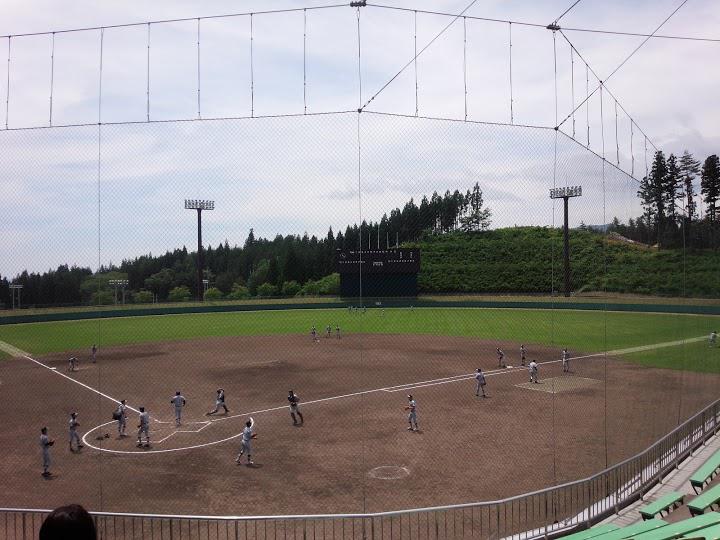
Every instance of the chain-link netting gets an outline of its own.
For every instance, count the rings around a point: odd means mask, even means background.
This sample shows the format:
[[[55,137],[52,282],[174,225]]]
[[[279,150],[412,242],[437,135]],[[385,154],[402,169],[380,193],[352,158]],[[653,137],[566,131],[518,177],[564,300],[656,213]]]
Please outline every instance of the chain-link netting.
[[[110,89],[124,85],[123,70],[106,71],[104,102],[118,102],[101,115],[111,124],[30,129],[45,124],[45,114],[0,133],[0,172],[4,188],[2,287],[0,386],[2,393],[3,507],[49,508],[76,501],[95,511],[204,515],[277,515],[375,512],[498,500],[585,478],[639,453],[716,400],[718,350],[710,337],[717,320],[716,254],[689,246],[683,210],[666,217],[664,237],[638,196],[646,162],[637,147],[630,151],[629,123],[615,136],[615,106],[602,101],[603,116],[588,145],[587,126],[510,125],[505,108],[489,107],[499,118],[485,117],[480,104],[500,96],[499,83],[485,85],[481,101],[444,103],[430,92],[415,101],[412,66],[396,87],[362,112],[317,112],[313,103],[333,102],[329,110],[353,108],[353,71],[334,77],[274,52],[250,71],[249,56],[231,50],[254,86],[229,88],[215,57],[237,43],[268,49],[281,40],[257,16],[228,20],[180,22],[127,28],[152,45],[152,61],[164,67],[147,78],[147,95],[129,102]],[[611,493],[608,483],[602,496],[569,492],[552,500],[552,511],[526,518],[534,498],[522,502],[526,519],[504,517],[509,534],[568,518]],[[184,34],[185,57],[207,53],[201,96],[192,62],[170,66],[177,55],[161,32],[181,32],[173,24],[209,34],[200,50],[192,32]],[[282,88],[263,89],[271,57],[292,63],[293,82]],[[458,41],[508,39],[506,25],[495,36],[476,31],[485,21],[467,21],[451,36]],[[300,11],[290,14],[297,39],[332,23]],[[460,523],[488,531],[501,514],[499,509],[462,516]],[[51,476],[44,478],[39,429],[45,425],[56,444],[49,448]],[[62,100],[63,82],[84,80],[80,68],[55,73],[56,99]],[[448,119],[415,116],[423,98],[437,105]],[[347,90],[297,89],[324,76],[329,86],[351,81]],[[58,123],[81,124],[97,120],[75,115],[66,107],[54,117]],[[103,48],[122,48],[119,29],[103,30]],[[122,52],[145,61],[146,42]],[[370,16],[361,22],[377,33],[384,25]],[[149,441],[142,428],[141,406],[149,415]],[[403,24],[413,31],[413,14],[397,13]],[[417,54],[409,39],[399,56]],[[353,11],[343,20],[352,30],[358,19]],[[78,412],[79,427],[71,430],[70,412]],[[425,527],[408,519],[410,535]],[[517,116],[527,107],[519,89]],[[143,94],[143,78],[128,78]],[[367,84],[383,81],[383,73],[374,73]],[[251,106],[238,114],[237,101]]]

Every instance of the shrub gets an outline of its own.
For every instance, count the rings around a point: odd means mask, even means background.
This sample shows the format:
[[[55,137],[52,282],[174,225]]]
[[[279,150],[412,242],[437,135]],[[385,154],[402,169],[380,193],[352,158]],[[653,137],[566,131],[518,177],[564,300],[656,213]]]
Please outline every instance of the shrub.
[[[231,292],[227,296],[228,299],[237,300],[241,300],[249,298],[251,296],[248,288],[240,284],[235,283],[232,288]]]
[[[297,281],[293,280],[284,282],[282,286],[281,293],[284,296],[292,297],[297,295],[300,292],[301,288]]]
[[[171,302],[184,302],[190,300],[191,296],[191,293],[188,287],[184,286],[174,287],[169,293],[168,298]]]
[[[268,297],[277,296],[277,287],[269,283],[265,282],[257,287],[257,292],[259,297]]]
[[[223,298],[223,294],[221,290],[217,288],[213,287],[206,290],[204,296],[205,300],[218,300]]]
[[[134,303],[152,303],[153,299],[153,294],[149,291],[143,289],[139,291],[133,295],[133,299]]]

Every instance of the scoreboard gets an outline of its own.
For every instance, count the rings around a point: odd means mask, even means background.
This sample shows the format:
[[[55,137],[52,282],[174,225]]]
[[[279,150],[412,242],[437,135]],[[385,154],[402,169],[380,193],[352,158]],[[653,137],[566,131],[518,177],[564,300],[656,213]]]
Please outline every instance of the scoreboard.
[[[341,274],[386,274],[417,274],[420,270],[420,249],[407,249],[397,248],[399,249],[375,250],[338,250],[336,254],[336,271]]]

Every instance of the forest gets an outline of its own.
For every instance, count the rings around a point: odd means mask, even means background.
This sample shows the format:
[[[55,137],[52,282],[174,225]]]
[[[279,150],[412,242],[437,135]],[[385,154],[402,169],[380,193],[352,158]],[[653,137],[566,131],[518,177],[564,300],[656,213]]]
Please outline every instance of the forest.
[[[470,190],[423,196],[418,204],[413,199],[383,215],[380,221],[348,225],[344,231],[328,230],[326,236],[278,235],[271,239],[256,237],[252,228],[241,246],[228,242],[204,248],[205,276],[210,285],[204,294],[207,300],[237,300],[255,297],[338,295],[339,277],[334,271],[335,250],[402,245],[420,247],[424,255],[419,281],[421,292],[495,292],[528,293],[550,292],[552,285],[549,281],[560,253],[559,230],[536,227],[492,229],[492,210],[486,206],[479,182]],[[572,231],[573,281],[574,291],[598,290],[657,295],[718,296],[720,292],[706,281],[717,282],[717,250],[720,239],[720,161],[717,155],[708,156],[701,165],[688,151],[679,158],[656,152],[648,175],[640,182],[638,192],[644,214],[623,224],[617,218],[596,230],[583,227]],[[41,273],[25,271],[15,277],[0,276],[0,305],[11,306],[9,283],[23,284],[22,299],[23,306],[108,305],[124,300],[110,280],[128,280],[124,301],[132,304],[196,299],[196,254],[183,246],[158,256],[144,255],[98,269],[63,266]],[[674,263],[684,259],[687,272],[696,272],[681,286],[683,266]],[[605,274],[599,273],[605,259]],[[697,211],[703,201],[703,213]]]

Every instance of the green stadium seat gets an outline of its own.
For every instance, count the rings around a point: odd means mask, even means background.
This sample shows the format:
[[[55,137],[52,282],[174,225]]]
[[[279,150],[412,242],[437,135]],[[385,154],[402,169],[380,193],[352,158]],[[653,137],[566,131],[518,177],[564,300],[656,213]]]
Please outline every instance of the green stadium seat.
[[[697,494],[704,488],[705,484],[711,480],[720,467],[720,450],[712,455],[690,478],[690,483]]]
[[[563,537],[563,540],[586,540],[592,538],[594,538],[609,532],[619,530],[620,528],[619,526],[611,524],[602,524],[597,526]]]
[[[710,527],[699,530],[682,537],[683,539],[688,540],[720,540],[720,525],[716,525]]]
[[[635,535],[630,538],[637,540],[670,540],[682,537],[708,527],[720,524],[720,513],[715,512],[711,512],[706,514],[701,515],[679,522],[668,525],[659,529],[650,531]],[[604,538],[601,535],[599,539]]]
[[[651,519],[658,513],[662,516],[663,510],[668,512],[676,506],[682,505],[684,500],[684,494],[679,492],[672,492],[656,500],[639,510],[640,513],[643,519]]]
[[[649,531],[653,531],[664,527],[668,525],[666,521],[659,519],[651,519],[636,523],[632,525],[613,531],[605,533],[597,537],[593,537],[593,540],[623,540]]]
[[[687,505],[690,511],[693,516],[704,514],[705,510],[720,501],[720,485],[716,485],[700,494]]]

